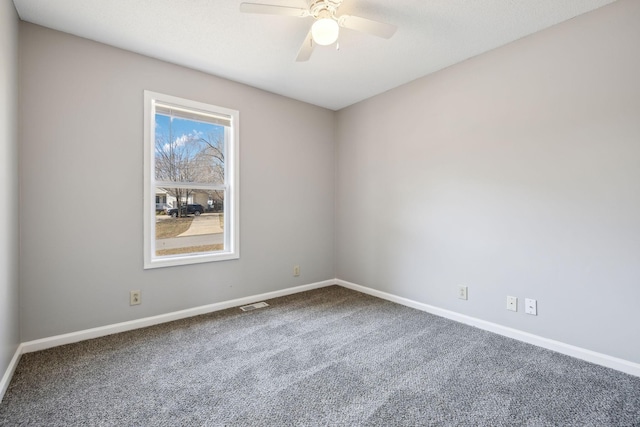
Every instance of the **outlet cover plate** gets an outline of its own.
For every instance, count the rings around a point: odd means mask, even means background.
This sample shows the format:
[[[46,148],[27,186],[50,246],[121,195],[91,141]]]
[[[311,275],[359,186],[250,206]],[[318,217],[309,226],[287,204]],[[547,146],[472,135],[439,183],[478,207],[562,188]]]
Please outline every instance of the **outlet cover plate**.
[[[517,312],[517,297],[511,296],[507,296],[507,310]]]
[[[137,305],[141,304],[141,291],[139,290],[134,290],[130,292],[130,305]]]
[[[458,288],[458,298],[463,300],[467,300],[468,298],[468,287],[466,286],[459,285]]]

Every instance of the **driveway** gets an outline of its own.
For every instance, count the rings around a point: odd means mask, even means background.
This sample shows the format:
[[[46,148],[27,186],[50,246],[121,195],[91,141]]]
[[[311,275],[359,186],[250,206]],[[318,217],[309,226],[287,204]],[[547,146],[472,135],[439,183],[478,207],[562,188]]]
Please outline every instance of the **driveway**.
[[[221,221],[223,221],[222,215],[218,213],[205,214],[207,213],[194,217],[189,229],[177,237],[202,235],[207,234],[214,234],[223,233]]]

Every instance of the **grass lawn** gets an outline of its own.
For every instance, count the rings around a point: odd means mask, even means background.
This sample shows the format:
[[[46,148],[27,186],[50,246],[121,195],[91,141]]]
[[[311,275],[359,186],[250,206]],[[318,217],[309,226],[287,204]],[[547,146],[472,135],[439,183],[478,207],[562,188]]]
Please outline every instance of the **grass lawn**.
[[[156,220],[156,239],[174,238],[188,230],[194,218],[192,217],[186,217],[182,218],[165,218]],[[200,253],[224,250],[224,244],[212,244],[208,245],[194,246],[169,249],[156,250],[156,256],[162,256],[184,254]],[[221,227],[223,223],[223,216],[220,214]]]
[[[156,239],[170,238],[175,237],[188,230],[194,217],[185,217],[183,218],[169,218],[160,220],[156,220]]]
[[[195,253],[208,252],[215,251],[219,251],[224,249],[224,244],[214,244],[212,245],[195,246],[189,247],[160,250],[156,250],[156,256],[161,256],[182,254]]]

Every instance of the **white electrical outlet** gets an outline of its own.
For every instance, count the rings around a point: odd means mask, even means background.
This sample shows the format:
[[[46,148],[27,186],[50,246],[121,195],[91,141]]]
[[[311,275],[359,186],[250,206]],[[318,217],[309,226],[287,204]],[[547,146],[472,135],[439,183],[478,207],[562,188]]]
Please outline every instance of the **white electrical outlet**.
[[[533,315],[537,315],[537,301],[534,299],[526,298],[525,301],[525,313]]]
[[[300,276],[300,269],[299,265],[295,265],[293,268],[293,275],[296,277]]]
[[[460,299],[467,300],[468,298],[468,287],[466,286],[459,285],[458,288],[458,298]]]
[[[141,291],[139,290],[132,290],[134,291],[130,291],[130,305],[137,305],[141,304]]]
[[[517,297],[509,296],[507,296],[507,310],[517,312]]]

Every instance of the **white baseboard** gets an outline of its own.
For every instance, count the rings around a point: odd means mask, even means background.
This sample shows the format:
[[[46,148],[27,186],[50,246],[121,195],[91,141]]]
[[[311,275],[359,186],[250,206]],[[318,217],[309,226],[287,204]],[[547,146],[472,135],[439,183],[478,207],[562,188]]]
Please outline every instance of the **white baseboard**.
[[[15,371],[17,367],[19,361],[22,354],[22,344],[20,344],[16,350],[4,374],[0,380],[0,402],[1,402],[9,385]]]
[[[337,284],[334,279],[324,281],[236,299],[193,308],[135,320],[54,336],[22,343],[18,347],[0,382],[0,402],[1,402],[12,378],[22,354],[38,351],[63,345],[146,327],[235,307],[261,301],[329,286]]]
[[[497,324],[419,302],[338,279],[334,282],[343,287],[423,311],[498,334],[560,353],[636,376],[640,378],[640,364],[607,355],[546,338]]]
[[[640,378],[640,364],[628,361],[549,339],[504,326],[401,297],[338,279],[334,279],[222,302],[155,316],[50,337],[31,341],[20,344],[13,357],[0,382],[0,402],[8,387],[22,354],[132,330],[244,305],[252,303],[320,288],[336,284],[340,286],[423,311],[544,348],[636,376]]]
[[[69,333],[21,343],[22,350],[21,354],[38,351],[67,344],[137,329],[222,310],[239,306],[245,305],[263,300],[270,299],[328,286],[336,284],[334,279],[325,281],[309,284],[261,294],[183,310],[150,317]]]

